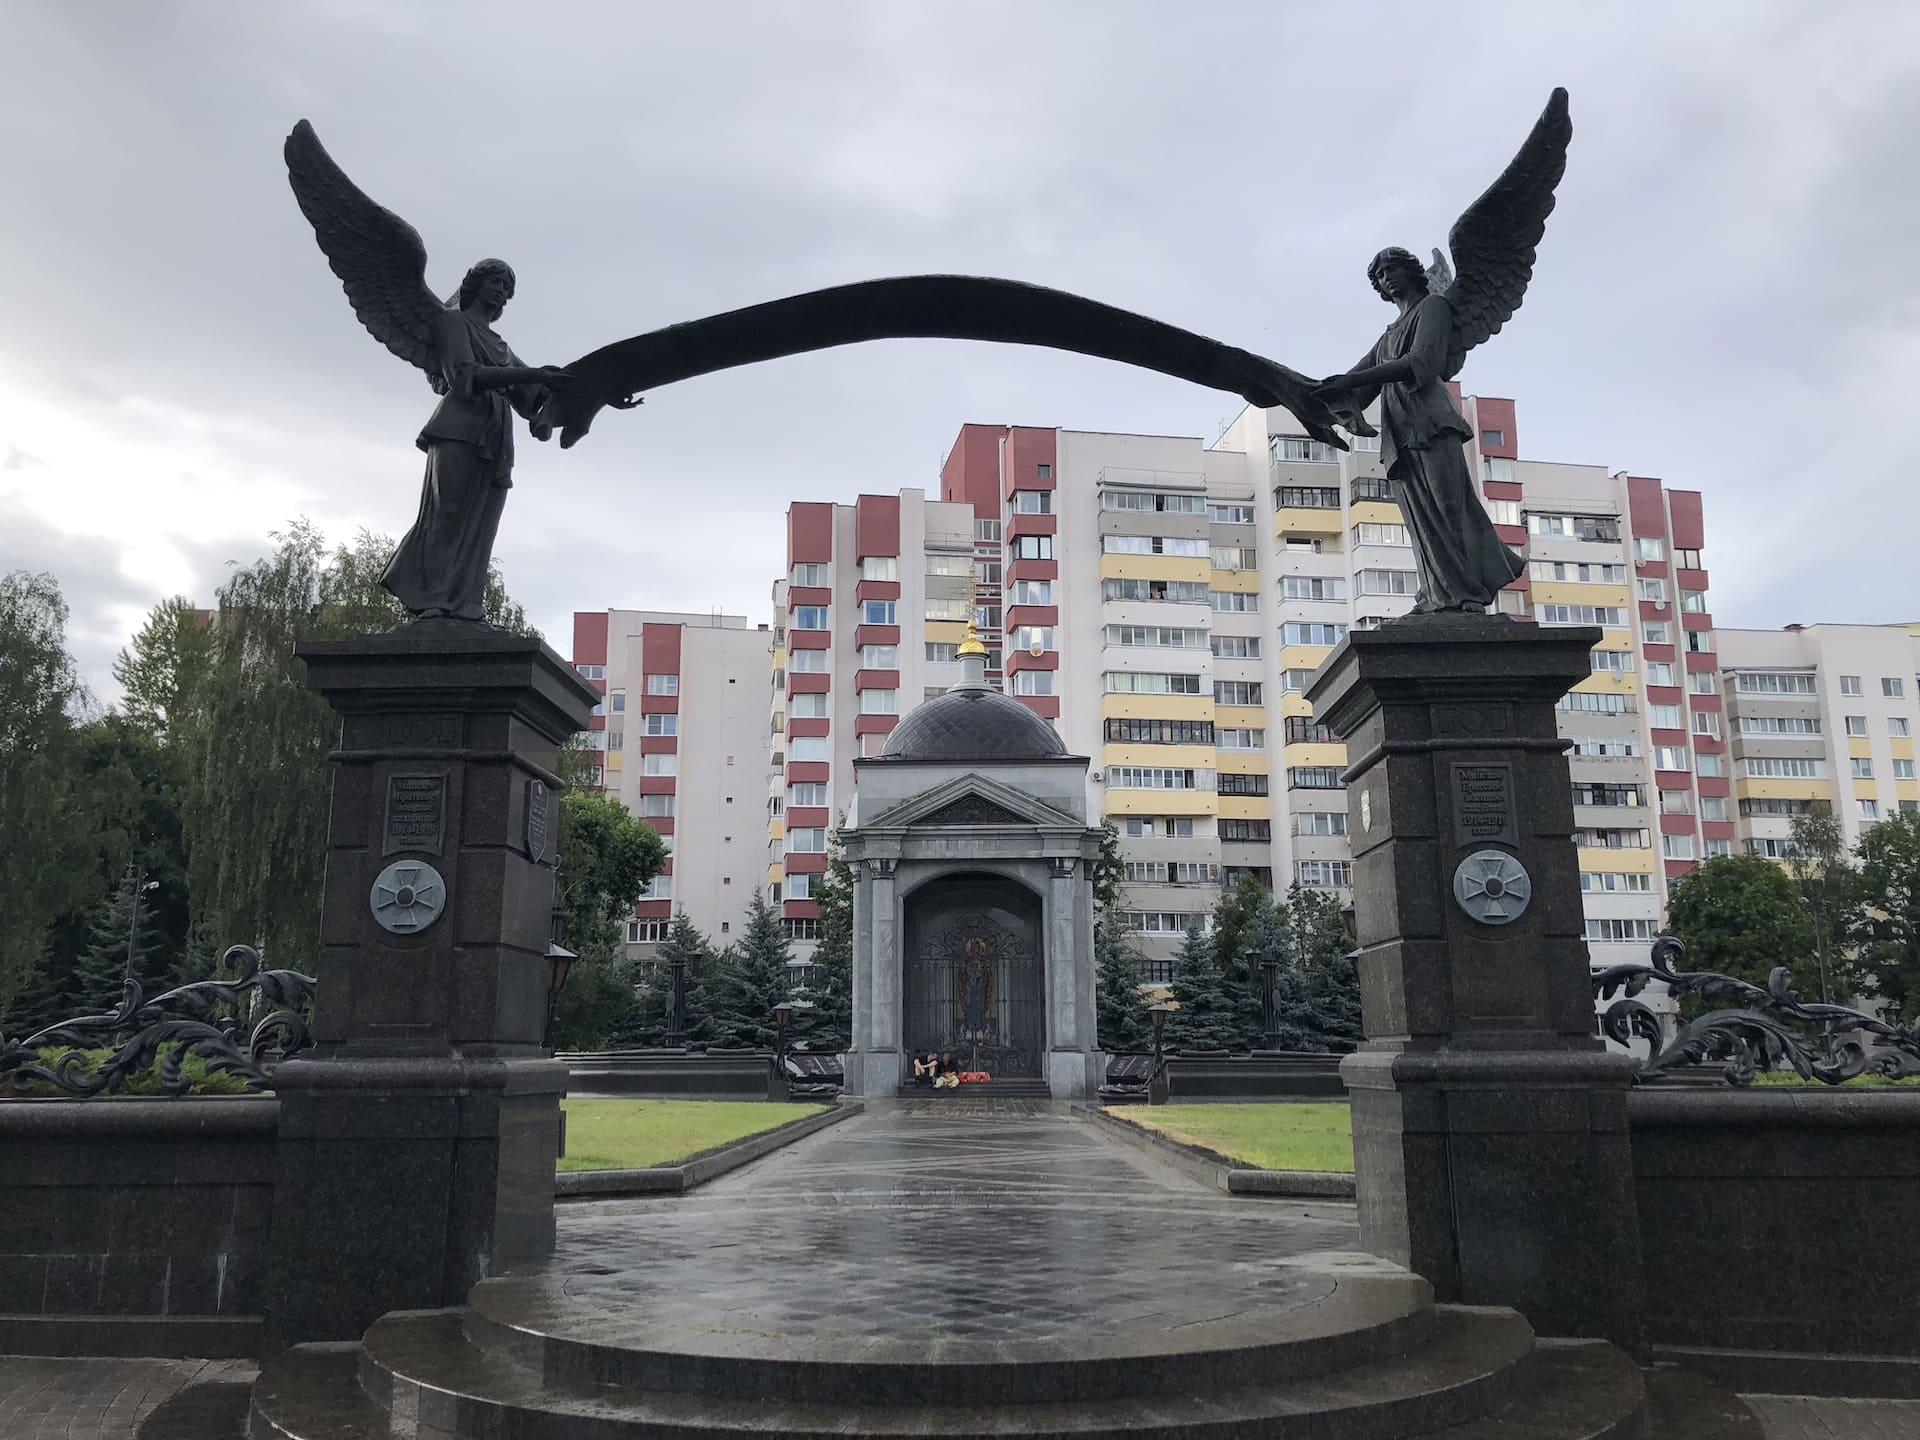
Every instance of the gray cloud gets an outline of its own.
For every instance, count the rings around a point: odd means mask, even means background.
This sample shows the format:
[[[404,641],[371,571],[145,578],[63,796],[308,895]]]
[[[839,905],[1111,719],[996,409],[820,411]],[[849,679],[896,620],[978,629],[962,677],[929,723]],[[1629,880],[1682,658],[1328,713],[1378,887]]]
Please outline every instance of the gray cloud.
[[[0,212],[0,257],[12,301],[0,348],[0,388],[168,457],[166,472],[96,474],[58,528],[138,542],[158,528],[197,577],[214,552],[258,553],[256,508],[397,534],[413,513],[425,386],[359,332],[285,189],[278,141],[305,114],[358,182],[421,229],[441,289],[479,254],[507,255],[522,283],[502,328],[530,360],[555,363],[628,333],[766,297],[876,274],[955,269],[1065,285],[1326,372],[1353,359],[1383,319],[1360,270],[1378,244],[1432,245],[1500,167],[1555,82],[1573,91],[1575,150],[1526,309],[1464,374],[1468,389],[1519,400],[1522,454],[1622,468],[1704,491],[1721,623],[1902,619],[1914,606],[1903,577],[1920,506],[1889,439],[1920,380],[1916,289],[1887,259],[1920,220],[1905,149],[1920,126],[1920,11],[1871,3],[1791,4],[1346,6],[1059,4],[573,5],[549,19],[506,5],[122,3],[18,8],[9,20],[13,54],[33,61],[0,90],[0,157],[22,202]],[[957,426],[972,419],[1211,436],[1234,399],[1080,358],[928,341],[813,355],[664,389],[569,453],[525,445],[500,549],[511,583],[547,634],[564,641],[572,609],[620,605],[764,612],[788,501],[928,485]],[[104,624],[124,600],[87,546],[62,581]],[[0,444],[72,468],[0,413]],[[0,498],[25,496],[42,467],[0,464]],[[171,505],[156,523],[134,502],[158,488]]]

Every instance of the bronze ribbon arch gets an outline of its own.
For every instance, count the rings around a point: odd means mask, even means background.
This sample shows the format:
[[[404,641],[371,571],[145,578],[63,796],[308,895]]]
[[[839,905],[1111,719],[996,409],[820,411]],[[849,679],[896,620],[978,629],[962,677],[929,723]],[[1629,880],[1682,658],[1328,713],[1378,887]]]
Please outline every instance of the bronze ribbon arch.
[[[1312,380],[1278,363],[1177,327],[1062,291],[1009,280],[953,275],[926,275],[875,280],[823,289],[666,327],[598,349],[567,366],[575,383],[555,392],[536,423],[560,431],[563,449],[582,439],[602,407],[626,408],[646,391],[691,377],[805,352],[887,338],[943,338],[1035,345],[1109,359],[1240,395],[1254,405],[1287,407],[1313,437],[1345,450],[1326,406],[1311,395]]]

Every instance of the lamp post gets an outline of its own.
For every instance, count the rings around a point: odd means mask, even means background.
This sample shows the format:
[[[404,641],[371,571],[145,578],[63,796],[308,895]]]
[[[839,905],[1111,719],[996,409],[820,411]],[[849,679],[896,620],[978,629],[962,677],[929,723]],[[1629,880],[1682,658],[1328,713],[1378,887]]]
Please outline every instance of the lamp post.
[[[1279,1008],[1278,985],[1282,957],[1276,952],[1270,950],[1261,957],[1262,987],[1262,1048],[1271,1051],[1279,1048]]]
[[[789,1098],[788,1078],[785,1068],[788,1028],[796,1007],[796,1003],[788,999],[783,999],[773,1007],[777,1028],[776,1046],[770,1070],[768,1086],[768,1099],[773,1100],[785,1100]]]
[[[665,1045],[670,1048],[683,1047],[686,1043],[688,986],[688,958],[676,944],[669,962],[670,976],[670,997],[666,1020]]]
[[[159,881],[147,879],[144,870],[137,872],[133,888],[130,921],[123,972],[123,983],[132,977],[132,973],[144,895],[158,888]]]
[[[554,876],[554,898],[550,911],[550,941],[546,952],[547,972],[547,1001],[542,1046],[549,1051],[553,1051],[558,1000],[577,955],[564,946],[565,932],[565,914],[561,899],[557,865]]]
[[[1149,1104],[1167,1104],[1169,1089],[1166,1078],[1164,1052],[1164,1029],[1167,1018],[1178,1006],[1170,1000],[1161,1000],[1147,1007],[1153,1028],[1154,1051],[1154,1066],[1149,1088]]]

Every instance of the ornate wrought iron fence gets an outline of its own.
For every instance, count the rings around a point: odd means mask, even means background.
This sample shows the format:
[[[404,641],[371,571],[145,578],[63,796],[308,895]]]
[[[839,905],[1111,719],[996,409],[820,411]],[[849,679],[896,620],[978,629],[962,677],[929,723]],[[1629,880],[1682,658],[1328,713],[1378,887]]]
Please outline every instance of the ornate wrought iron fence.
[[[257,949],[237,944],[222,954],[223,968],[245,967],[240,980],[205,980],[170,989],[148,1000],[140,980],[127,978],[121,1002],[115,1010],[71,1018],[14,1040],[0,1035],[0,1079],[21,1091],[36,1081],[81,1098],[122,1090],[130,1077],[157,1064],[160,1086],[167,1095],[183,1096],[193,1083],[183,1067],[189,1054],[203,1059],[209,1072],[233,1075],[250,1090],[270,1089],[272,1065],[311,1043],[305,1013],[316,984],[315,978],[290,970],[266,970]],[[109,1057],[93,1069],[86,1052],[110,1049]],[[63,1048],[69,1051],[46,1064],[40,1056],[44,1050]]]
[[[1623,1044],[1645,1039],[1649,1056],[1639,1069],[1639,1079],[1656,1079],[1687,1068],[1720,1064],[1729,1084],[1751,1085],[1763,1063],[1770,1068],[1786,1063],[1803,1079],[1837,1085],[1873,1070],[1893,1078],[1920,1074],[1920,1025],[1900,1026],[1848,1007],[1802,1000],[1794,991],[1787,967],[1773,969],[1766,989],[1717,972],[1683,970],[1684,948],[1677,939],[1665,935],[1654,940],[1650,964],[1623,963],[1592,971],[1595,999],[1613,1001],[1599,1017],[1603,1034]],[[1732,1002],[1684,1022],[1669,1040],[1657,1014],[1639,995],[1655,980],[1664,983],[1675,997],[1698,996],[1704,1000]]]

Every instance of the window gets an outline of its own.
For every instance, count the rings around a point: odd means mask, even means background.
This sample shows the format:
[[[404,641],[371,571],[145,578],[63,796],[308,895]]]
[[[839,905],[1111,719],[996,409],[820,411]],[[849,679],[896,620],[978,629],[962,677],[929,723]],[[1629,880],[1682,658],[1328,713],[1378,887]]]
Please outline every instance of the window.
[[[1670,628],[1666,622],[1655,622],[1643,621],[1641,626],[1643,643],[1651,645],[1665,645],[1671,643]]]
[[[1210,746],[1214,743],[1214,722],[1144,718],[1110,718],[1105,721],[1105,737],[1108,742],[1140,744],[1198,744]]]
[[[1176,694],[1197,695],[1201,693],[1201,677],[1196,675],[1119,671],[1105,673],[1104,686],[1107,693],[1162,694]]]
[[[1347,835],[1347,815],[1343,812],[1296,812],[1291,819],[1291,831],[1295,836],[1312,837],[1338,837]]]
[[[1211,591],[1209,599],[1212,610],[1218,613],[1240,613],[1255,612],[1259,609],[1258,596],[1255,592],[1219,591]]]
[[[827,830],[822,827],[802,827],[787,831],[785,838],[787,853],[826,853]]]
[[[1350,495],[1354,502],[1370,501],[1392,503],[1397,503],[1391,480],[1387,477],[1359,476],[1350,481]]]
[[[652,713],[644,716],[644,734],[652,737],[676,736],[678,732],[678,715],[674,713]]]
[[[636,899],[645,900],[669,900],[673,898],[673,877],[669,875],[656,875],[645,889],[640,892]]]
[[[1301,886],[1316,888],[1346,887],[1351,883],[1351,865],[1348,861],[1302,860],[1296,863],[1296,879]]]
[[[1329,622],[1286,622],[1282,628],[1284,645],[1336,646],[1347,634],[1347,625]]]
[[[1876,799],[1861,799],[1857,801],[1860,818],[1864,821],[1877,821],[1880,817],[1879,805]]]
[[[814,882],[816,877],[810,873],[800,873],[785,877],[783,899],[792,900],[809,900],[814,898]]]
[[[1021,490],[1014,493],[1014,512],[1018,514],[1051,514],[1053,494],[1051,490]]]
[[[1642,790],[1638,785],[1595,782],[1575,782],[1572,787],[1573,803],[1577,805],[1616,807],[1640,807],[1643,802]]]
[[[1495,524],[1519,526],[1525,522],[1520,502],[1512,499],[1488,499],[1483,502],[1487,512]]]
[[[877,555],[861,558],[861,579],[869,581],[893,582],[898,580],[898,557]]]
[[[1733,852],[1733,843],[1731,839],[1709,839],[1704,842],[1704,856],[1709,860],[1731,856]]]
[[[1648,724],[1655,729],[1683,729],[1682,711],[1678,705],[1652,704],[1648,708]]]
[[[1593,693],[1574,691],[1561,698],[1556,704],[1556,708],[1565,711],[1578,711],[1607,714],[1620,714],[1631,713],[1629,697],[1619,694]]]
[[[1658,578],[1643,578],[1638,580],[1638,597],[1641,601],[1659,604],[1665,603],[1667,599],[1667,589],[1665,580]]]
[[[893,689],[868,689],[859,692],[859,712],[865,715],[892,715],[898,713],[898,691]]]
[[[1254,519],[1254,506],[1250,503],[1208,502],[1208,516],[1211,523],[1227,524],[1242,523],[1252,523]]]
[[[1651,849],[1650,832],[1643,828],[1587,828],[1574,830],[1572,837],[1576,847],[1594,849]]]
[[[1014,649],[1042,653],[1055,649],[1055,629],[1049,626],[1021,626],[1012,631],[1011,642]]]
[[[925,575],[932,577],[964,578],[975,575],[975,564],[969,556],[962,554],[929,553],[924,557]]]
[[[1269,794],[1269,777],[1265,774],[1248,774],[1222,773],[1217,777],[1219,794],[1233,796],[1264,796]]]
[[[1203,558],[1209,556],[1211,548],[1206,540],[1197,538],[1130,535],[1106,535],[1102,537],[1103,553],[1172,556],[1186,558]]]
[[[976,542],[998,542],[1001,538],[1001,522],[996,519],[975,519],[974,524],[974,538]]]
[[[1893,698],[1904,698],[1904,683],[1901,677],[1883,677],[1881,681],[1882,693],[1884,697]]]
[[[797,630],[810,631],[821,631],[829,629],[829,607],[812,605],[798,606],[794,612],[793,628]]]
[[[1053,604],[1052,580],[1020,580],[1014,582],[1008,604],[1015,605],[1049,606]]]
[[[1726,801],[1723,797],[1701,796],[1699,804],[1699,812],[1703,821],[1724,821],[1728,819]]]
[[[1850,757],[1849,767],[1852,778],[1859,779],[1874,779],[1873,763],[1870,757]]]
[[[1103,581],[1102,598],[1109,601],[1163,601],[1186,604],[1210,604],[1211,591],[1206,583],[1194,581],[1174,581],[1122,578],[1110,578]],[[1036,603],[1052,603],[1049,599]]]
[[[1607,918],[1588,918],[1585,922],[1585,937],[1589,942],[1612,943],[1627,943],[1652,940],[1655,936],[1655,922],[1651,919]]]
[[[1010,544],[1011,557],[1015,560],[1049,560],[1053,558],[1053,537],[1049,535],[1024,535],[1015,538]]]
[[[1895,716],[1888,719],[1889,736],[1897,738],[1910,736],[1909,721],[1904,717]]]
[[[1704,695],[1716,694],[1719,690],[1714,672],[1697,670],[1688,672],[1687,687],[1690,693]]]
[[[1416,571],[1396,569],[1362,569],[1358,575],[1358,588],[1361,595],[1412,596],[1418,591],[1418,579]]]
[[[1353,526],[1354,543],[1388,546],[1411,547],[1410,535],[1404,524],[1386,524],[1363,522]]]
[[[973,572],[976,583],[988,586],[999,586],[1002,582],[1002,564],[998,561],[976,560],[974,564]]]
[[[1651,874],[1639,872],[1581,872],[1580,878],[1582,893],[1650,893],[1652,889]]]
[[[607,704],[609,712],[617,715],[625,712],[626,706],[626,690],[614,690],[609,693]]]
[[[1707,611],[1706,597],[1704,591],[1692,590],[1681,590],[1681,608],[1684,613],[1703,613]]]
[[[1342,789],[1341,768],[1337,766],[1297,766],[1286,769],[1288,789]]]
[[[1840,680],[1840,693],[1844,696],[1860,696],[1864,694],[1862,677],[1855,675],[1841,675]],[[1812,693],[1812,687],[1810,683],[1806,693]]]
[[[789,719],[819,719],[828,717],[828,697],[824,694],[802,694],[790,696],[787,703]]]
[[[1666,546],[1663,538],[1637,538],[1635,542],[1635,558],[1638,563],[1656,562],[1666,559]]]
[[[1055,672],[1051,670],[1022,669],[1013,675],[1013,693],[1017,695],[1038,696],[1049,696],[1055,693]]]
[[[820,937],[820,922],[817,918],[799,917],[792,917],[782,920],[787,939],[794,941],[817,941]]]
[[[864,669],[891,670],[898,668],[898,654],[897,647],[893,645],[868,645],[862,647],[860,653],[860,667]]]
[[[1219,658],[1253,659],[1261,657],[1260,638],[1247,636],[1214,635],[1209,642],[1213,655]]]
[[[789,760],[795,762],[824,762],[830,759],[830,747],[827,737],[792,737],[789,742]]]
[[[1619,737],[1572,737],[1570,754],[1587,757],[1626,758],[1637,757],[1640,753],[1638,740]],[[1673,752],[1684,757],[1684,750]]]
[[[642,774],[648,776],[673,776],[677,774],[677,754],[669,753],[650,753],[642,756]]]
[[[1747,853],[1771,859],[1782,860],[1794,858],[1798,852],[1789,838],[1755,837],[1745,841]]]
[[[670,794],[641,794],[640,799],[640,815],[644,818],[669,818],[675,815],[676,797]]]
[[[1532,579],[1579,583],[1624,583],[1627,576],[1624,565],[1549,561],[1533,561],[1528,565]]]
[[[954,643],[940,642],[927,642],[924,647],[924,661],[931,663],[949,663],[957,660],[958,645]]]
[[[1503,429],[1483,429],[1480,433],[1480,445],[1484,448],[1505,448],[1506,440]]]
[[[605,666],[600,664],[576,664],[575,669],[582,677],[591,680],[605,679]]]
[[[1036,467],[1036,479],[1050,480],[1053,475],[1053,468],[1051,463],[1038,463]]]
[[[1280,435],[1270,437],[1269,446],[1270,460],[1280,463],[1334,463],[1338,456],[1331,446],[1305,437]]]
[[[1273,490],[1275,508],[1330,509],[1340,509],[1340,491],[1335,487],[1278,486]]]
[[[1281,578],[1282,596],[1286,599],[1332,601],[1344,600],[1346,596],[1346,580],[1341,577],[1288,576]]]
[[[794,566],[791,576],[791,584],[795,587],[825,587],[830,585],[829,565],[818,562],[808,562]]]
[[[1196,649],[1207,648],[1209,635],[1205,629],[1146,625],[1108,625],[1105,629],[1105,641],[1109,646]]]
[[[1536,622],[1542,626],[1599,625],[1605,627],[1619,628],[1626,624],[1626,612],[1623,608],[1585,605],[1536,604],[1534,611]]]
[[[1227,750],[1260,751],[1265,749],[1265,729],[1251,728],[1244,729],[1226,728],[1217,730],[1216,747]]]
[[[1695,769],[1698,776],[1709,778],[1719,778],[1726,774],[1724,756],[1713,753],[1701,753],[1696,756]]]
[[[613,729],[606,732],[606,748],[612,750],[624,749],[624,730]]]
[[[1590,668],[1597,672],[1619,674],[1630,673],[1634,669],[1632,652],[1620,651],[1605,651],[1597,650],[1590,652]],[[1653,683],[1650,676],[1649,683]]]
[[[1685,746],[1659,746],[1654,749],[1656,770],[1681,771],[1688,769],[1687,750]]]
[[[1303,692],[1309,687],[1317,673],[1315,670],[1303,668],[1290,668],[1282,672],[1282,690],[1288,692]]]
[[[1257,706],[1263,704],[1263,687],[1260,682],[1240,681],[1214,681],[1213,688],[1215,703],[1219,705],[1244,706]]]
[[[828,803],[828,786],[823,782],[801,782],[788,786],[787,803],[789,807],[825,807]]]
[[[1599,542],[1617,542],[1620,538],[1618,517],[1555,513],[1530,512],[1527,517],[1529,531],[1534,535]]]
[[[1670,662],[1648,662],[1646,667],[1647,685],[1652,686],[1663,686],[1670,687],[1676,684],[1674,664]]]
[[[791,673],[826,673],[829,668],[828,652],[824,650],[802,649],[790,653],[788,667]]]
[[[679,694],[679,676],[675,674],[648,674],[646,678],[646,690],[649,695],[660,696],[673,696]]]
[[[1221,819],[1219,823],[1219,838],[1226,842],[1264,842],[1271,840],[1271,821],[1262,819]]]
[[[625,941],[629,944],[649,944],[664,941],[670,924],[666,919],[650,919],[630,918],[626,921],[625,932]]]
[[[1102,508],[1111,511],[1121,511],[1201,515],[1206,513],[1207,505],[1205,496],[1196,494],[1108,489],[1102,491]]]
[[[1682,815],[1693,813],[1692,796],[1690,790],[1680,789],[1659,791],[1660,813]]]
[[[1814,759],[1804,759],[1754,756],[1744,759],[1744,773],[1751,778],[1816,779],[1824,777],[1822,762]]]
[[[1211,772],[1177,768],[1132,766],[1109,767],[1107,783],[1110,788],[1123,789],[1150,789],[1191,790],[1212,788],[1200,781],[1211,778]]]
[[[862,623],[869,625],[896,625],[896,602],[889,600],[868,600],[863,603],[862,612]]]
[[[1237,546],[1211,547],[1210,554],[1213,568],[1224,571],[1241,571],[1257,569],[1257,550],[1253,547]]]
[[[1860,715],[1846,715],[1844,719],[1845,734],[1850,737],[1864,737],[1868,735],[1868,728],[1867,717]]]
[[[947,687],[928,686],[923,688],[923,701],[935,699],[949,692]]]
[[[1692,731],[1693,735],[1713,738],[1721,738],[1721,717],[1716,711],[1697,710],[1691,713]]]
[[[1912,780],[1916,779],[1915,761],[1911,759],[1894,758],[1892,762],[1892,777],[1896,780]]]
[[[1208,912],[1127,911],[1124,916],[1126,928],[1133,933],[1152,934],[1183,934],[1190,930],[1204,931],[1209,927],[1211,918]]]

